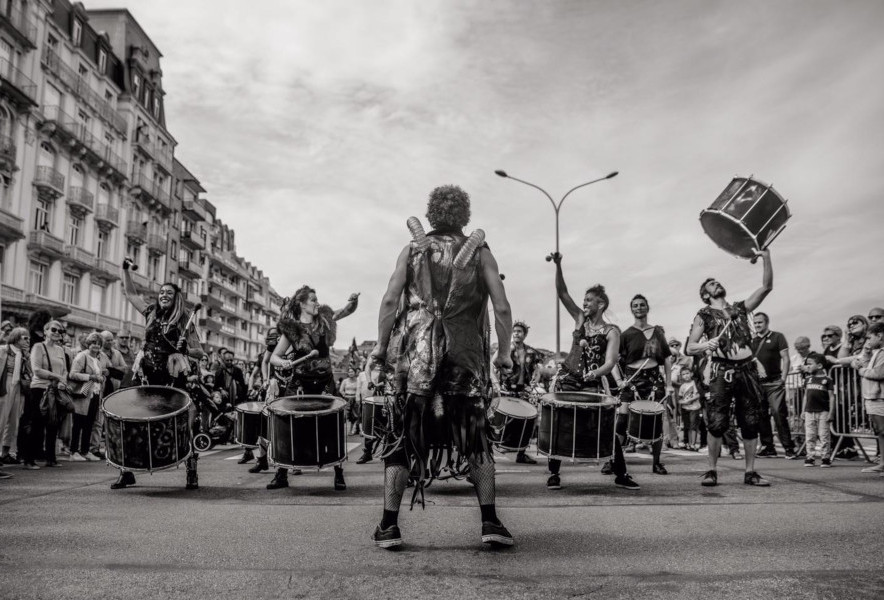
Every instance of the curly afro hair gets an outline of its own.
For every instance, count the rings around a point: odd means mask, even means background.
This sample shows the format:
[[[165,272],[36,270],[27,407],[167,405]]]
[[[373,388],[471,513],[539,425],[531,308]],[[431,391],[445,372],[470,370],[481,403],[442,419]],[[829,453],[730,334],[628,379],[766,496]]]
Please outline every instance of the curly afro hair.
[[[464,228],[470,221],[470,196],[458,186],[446,185],[435,188],[430,194],[426,216],[434,229],[447,228]]]

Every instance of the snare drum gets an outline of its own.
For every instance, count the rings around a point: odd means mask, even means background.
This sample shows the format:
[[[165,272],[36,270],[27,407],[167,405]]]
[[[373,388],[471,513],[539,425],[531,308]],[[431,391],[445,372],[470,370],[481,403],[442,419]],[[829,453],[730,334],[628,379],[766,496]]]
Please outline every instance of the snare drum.
[[[234,442],[242,446],[248,448],[254,448],[258,446],[258,438],[267,438],[267,418],[264,412],[265,404],[262,402],[247,402],[239,404],[235,408],[236,414]]]
[[[387,419],[386,400],[385,396],[375,396],[363,398],[361,407],[362,415],[362,436],[368,439],[383,438],[388,427]]]
[[[278,398],[268,405],[269,461],[279,467],[301,468],[320,467],[339,464],[346,459],[345,409],[348,404],[340,398],[321,395],[304,395]]]
[[[190,410],[193,404],[187,392],[174,388],[163,386],[143,386],[122,389],[107,396],[101,404],[105,420],[106,452],[107,462],[113,466],[132,471],[149,471],[160,470],[176,466],[187,459],[191,454],[192,433],[190,426]]]
[[[492,442],[502,449],[517,451],[527,448],[533,433],[538,414],[536,408],[528,401],[512,397],[496,397],[491,400],[489,411],[489,419],[493,433]]]
[[[631,440],[648,444],[656,442],[663,438],[663,419],[664,407],[662,403],[648,400],[632,401],[629,406],[627,437]]]
[[[598,461],[612,458],[614,451],[614,443],[617,401],[613,397],[603,394],[584,392],[557,392],[545,394],[541,399],[540,422],[538,434],[538,452],[548,457],[561,460],[594,459]]]
[[[767,248],[785,227],[791,214],[786,202],[773,188],[752,178],[736,177],[731,183],[718,197],[710,207],[700,213],[700,222],[705,232],[720,248],[734,255],[745,258],[754,258],[755,251]]]

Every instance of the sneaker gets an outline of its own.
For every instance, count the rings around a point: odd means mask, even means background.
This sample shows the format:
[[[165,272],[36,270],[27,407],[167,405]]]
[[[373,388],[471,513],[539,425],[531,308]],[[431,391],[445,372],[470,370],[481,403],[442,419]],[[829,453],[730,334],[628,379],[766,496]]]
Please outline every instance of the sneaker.
[[[832,460],[827,457],[822,459],[821,463],[821,467],[826,468],[830,468],[832,465],[831,461]]]
[[[712,487],[717,485],[717,472],[714,470],[709,470],[702,475],[701,485],[705,487]]]
[[[743,459],[743,455],[738,451],[730,453],[732,459],[737,460],[741,460]]]
[[[367,451],[364,451],[362,455],[361,455],[359,459],[357,459],[356,464],[364,464],[372,461],[373,458],[371,453]]]
[[[0,470],[0,479],[8,479],[13,477],[14,476],[10,473]]]
[[[815,465],[815,460],[813,457],[809,457],[804,460],[804,466],[807,467],[814,467]]]
[[[627,474],[621,476],[617,476],[614,483],[618,487],[633,491],[637,491],[640,490],[640,486]]]
[[[789,460],[793,460],[797,458],[797,455],[793,449],[790,449],[785,451],[785,458]]]
[[[762,448],[757,454],[758,457],[776,457],[777,453],[776,449],[772,448]]]
[[[334,486],[335,491],[343,491],[347,489],[343,473],[343,469],[340,467],[335,467]]]
[[[652,469],[654,474],[663,475],[667,475],[668,473],[667,469],[665,467],[662,463],[658,463],[653,465],[653,469]]]
[[[25,462],[23,465],[23,469],[26,470],[39,470],[41,467],[37,465],[33,462]]]
[[[612,475],[613,473],[613,464],[611,460],[607,460],[604,464],[601,469],[601,474],[606,475]]]
[[[284,469],[280,469],[269,484],[266,485],[266,489],[270,490],[277,489],[285,488],[289,487],[287,473]]]
[[[251,449],[245,449],[241,458],[239,459],[238,464],[245,464],[249,462],[254,459],[254,455]]]
[[[58,449],[57,454],[63,456],[70,456],[71,454],[70,448],[66,446],[63,445]]]
[[[259,473],[265,471],[269,469],[268,461],[266,456],[258,457],[255,465],[248,470],[249,473]]]
[[[754,471],[745,473],[744,478],[744,484],[753,486],[762,487],[766,487],[770,485],[770,483],[759,475],[757,472]]]
[[[884,464],[879,464],[881,465],[877,465],[864,468],[860,471],[863,473],[880,473],[884,472]]]
[[[8,454],[2,457],[2,463],[8,465],[17,465],[22,463],[18,458]]]
[[[520,452],[517,456],[515,462],[522,464],[537,464],[537,461],[535,459],[523,452]]]
[[[373,535],[373,540],[376,546],[386,549],[395,547],[402,544],[402,539],[400,530],[398,526],[394,524],[385,529],[381,529],[380,525],[378,525]]]
[[[547,483],[547,489],[552,490],[557,490],[561,489],[561,482],[559,474],[553,474],[548,477]]]
[[[104,453],[100,451],[93,451],[87,454],[86,457],[97,461],[106,460],[106,457]]]
[[[499,522],[482,521],[482,543],[503,546],[514,546],[514,540],[509,531]]]
[[[89,460],[84,456],[77,452],[73,452],[75,453],[72,453],[69,460],[73,462],[85,462]]]
[[[122,471],[118,479],[115,483],[111,484],[111,489],[120,489],[136,483],[135,477],[133,473],[128,471]]]

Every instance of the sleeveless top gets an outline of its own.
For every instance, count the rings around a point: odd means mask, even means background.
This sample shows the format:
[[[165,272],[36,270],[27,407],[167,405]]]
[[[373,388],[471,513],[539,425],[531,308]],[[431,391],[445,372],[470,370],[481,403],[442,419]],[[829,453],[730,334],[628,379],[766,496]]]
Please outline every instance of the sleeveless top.
[[[707,306],[703,307],[697,314],[702,319],[704,335],[709,339],[716,337],[727,328],[726,332],[719,338],[719,353],[727,355],[739,348],[746,348],[751,350],[751,341],[753,337],[753,331],[749,321],[748,313],[744,301],[739,301],[723,310]]]
[[[429,245],[424,252],[412,245],[407,267],[405,289],[405,307],[397,316],[388,346],[387,367],[393,374],[391,382],[394,393],[439,394],[474,396],[487,396],[489,377],[490,346],[487,307],[489,294],[482,276],[479,250],[475,252],[463,269],[454,267],[453,260],[468,239],[458,230],[437,230],[427,234]]]
[[[572,345],[568,355],[562,364],[563,369],[573,375],[581,378],[585,372],[596,369],[605,363],[608,343],[607,335],[613,330],[617,329],[616,325],[605,323],[600,331],[592,334],[588,333],[587,324],[582,330],[575,330],[572,334]],[[581,340],[585,340],[587,344],[586,348],[580,345]]]
[[[142,364],[152,370],[166,371],[169,356],[176,352],[176,345],[180,337],[182,328],[180,323],[165,323],[158,315],[152,319],[148,318],[148,324],[145,329],[144,346],[144,356]],[[155,306],[150,305],[144,313],[145,317],[155,310]]]

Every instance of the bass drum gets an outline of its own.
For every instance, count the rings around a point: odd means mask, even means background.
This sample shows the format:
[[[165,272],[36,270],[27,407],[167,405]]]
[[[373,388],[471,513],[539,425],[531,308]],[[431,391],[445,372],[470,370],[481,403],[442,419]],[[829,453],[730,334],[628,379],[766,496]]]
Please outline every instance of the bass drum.
[[[322,395],[303,395],[278,398],[268,405],[269,461],[278,467],[301,468],[319,467],[341,464],[346,458],[345,410],[347,403],[340,398]]]
[[[538,433],[538,452],[550,458],[575,462],[581,459],[607,460],[613,456],[617,402],[615,398],[604,394],[586,392],[557,392],[544,395],[541,399],[541,420]]]
[[[386,397],[382,396],[363,397],[361,409],[361,433],[364,438],[370,439],[383,438],[388,427],[388,414]]]
[[[533,435],[538,413],[536,408],[528,401],[518,398],[501,396],[492,398],[489,409],[489,419],[493,435],[492,442],[497,446],[505,450],[518,451],[527,448]]]
[[[254,448],[258,446],[258,438],[267,438],[267,418],[264,412],[265,404],[262,402],[248,402],[239,404],[235,408],[235,430],[234,441],[238,444],[246,448]]]
[[[182,390],[164,386],[143,386],[122,389],[107,396],[101,404],[105,420],[106,452],[107,462],[113,466],[133,471],[150,471],[166,469],[177,466],[191,455],[192,433],[190,426],[190,410],[193,405],[189,395]]]

